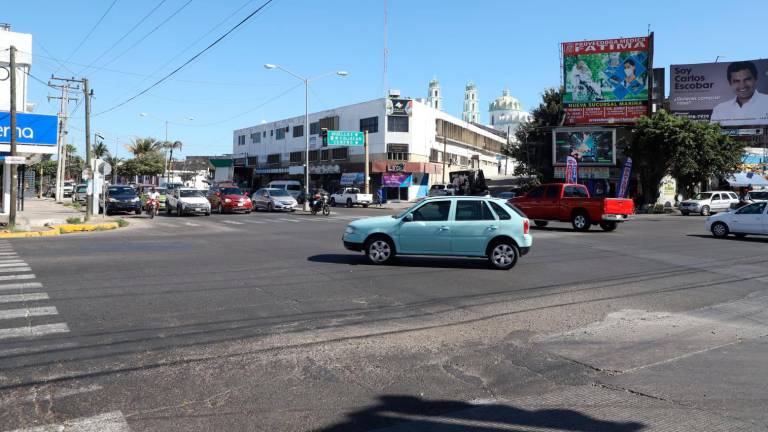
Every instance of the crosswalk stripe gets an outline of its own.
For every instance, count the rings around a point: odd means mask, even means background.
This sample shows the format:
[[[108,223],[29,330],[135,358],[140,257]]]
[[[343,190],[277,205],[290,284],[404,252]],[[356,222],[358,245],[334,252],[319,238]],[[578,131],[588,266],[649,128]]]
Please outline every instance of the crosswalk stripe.
[[[28,317],[36,316],[57,315],[58,313],[56,307],[43,307],[27,308],[4,310],[0,310],[0,320],[7,319],[23,318]]]
[[[0,252],[0,256],[5,256],[16,255],[16,252],[12,251],[8,251],[6,252]]]
[[[259,221],[251,219],[243,219],[243,222],[251,224],[263,224],[267,222],[261,221]]]
[[[0,284],[0,291],[6,290],[21,289],[37,289],[42,288],[42,284],[38,282],[21,282],[23,283],[18,283]]]
[[[199,227],[200,225],[195,223],[189,222],[188,222],[183,223],[187,226],[194,227]]]
[[[49,298],[47,293],[30,293],[26,294],[0,295],[0,303],[11,303],[29,301],[33,301],[48,300]]]
[[[13,255],[0,256],[0,262],[8,261],[13,260],[19,259],[18,255],[14,253]]]
[[[34,326],[30,326],[15,328],[0,329],[0,340],[4,339],[24,337],[36,337],[56,333],[67,333],[70,331],[66,323],[58,323],[56,324],[49,324]]]
[[[279,218],[276,220],[291,222],[301,222],[301,220],[293,219],[283,218]]]
[[[223,223],[235,225],[243,225],[243,222],[233,221],[225,220],[221,222]]]
[[[33,274],[22,274],[20,275],[4,275],[0,276],[0,281],[10,280],[27,279],[34,279],[36,276]]]
[[[13,432],[90,432],[94,431],[105,432],[129,432],[130,429],[124,416],[120,410],[86,418],[82,418],[70,420],[60,424],[54,424],[14,430]]]
[[[0,273],[19,272],[25,272],[32,271],[30,267],[26,266],[22,267],[2,268],[0,268]]]
[[[11,260],[7,261],[4,261],[0,262],[0,267],[9,267],[21,265],[28,265],[22,260]]]

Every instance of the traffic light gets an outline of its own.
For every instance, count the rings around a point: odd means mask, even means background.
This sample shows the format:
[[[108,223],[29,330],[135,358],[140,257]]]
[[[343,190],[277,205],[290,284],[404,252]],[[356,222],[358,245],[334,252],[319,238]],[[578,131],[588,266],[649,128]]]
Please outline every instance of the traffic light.
[[[327,147],[328,143],[328,129],[326,128],[321,128],[320,134],[322,141],[322,147]]]

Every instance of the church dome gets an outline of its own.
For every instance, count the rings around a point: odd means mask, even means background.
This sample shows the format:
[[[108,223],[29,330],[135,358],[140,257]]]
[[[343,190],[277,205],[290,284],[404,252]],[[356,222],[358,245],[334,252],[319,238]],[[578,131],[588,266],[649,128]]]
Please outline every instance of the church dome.
[[[510,94],[509,90],[505,89],[500,97],[490,103],[489,110],[490,112],[497,111],[520,110],[523,110],[519,101]]]

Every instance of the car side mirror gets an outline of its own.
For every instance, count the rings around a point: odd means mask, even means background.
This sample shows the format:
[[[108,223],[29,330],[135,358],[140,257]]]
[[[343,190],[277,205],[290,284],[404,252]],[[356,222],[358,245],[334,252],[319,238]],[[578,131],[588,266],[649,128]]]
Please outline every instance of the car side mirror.
[[[414,220],[413,215],[412,213],[407,213],[402,219],[403,222],[411,222]]]

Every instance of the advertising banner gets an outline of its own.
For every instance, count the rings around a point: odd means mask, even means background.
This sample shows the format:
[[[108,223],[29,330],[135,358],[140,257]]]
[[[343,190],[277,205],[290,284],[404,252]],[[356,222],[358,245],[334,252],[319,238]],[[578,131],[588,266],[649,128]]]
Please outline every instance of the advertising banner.
[[[557,129],[553,131],[553,165],[566,165],[568,157],[573,157],[579,165],[595,166],[604,165],[615,165],[615,131],[611,129],[591,128],[571,128],[567,129]]]
[[[57,145],[58,131],[58,116],[54,115],[43,115],[37,114],[17,113],[16,120],[17,143],[21,145],[38,145],[53,146]],[[0,113],[0,143],[10,143],[11,134],[10,125],[10,113],[4,111]]]
[[[412,185],[412,174],[408,173],[386,173],[382,175],[382,187],[407,187]]]
[[[768,125],[768,59],[744,61],[677,65],[670,65],[670,109],[674,114],[696,120],[716,122],[723,126]]]
[[[386,99],[386,111],[388,116],[410,116],[412,111],[412,107],[413,101],[409,99]]]
[[[579,167],[577,174],[579,179],[610,179],[610,171],[608,167]],[[559,179],[566,179],[566,166],[555,166],[554,169],[554,178]]]
[[[651,70],[652,36],[641,37],[562,43],[564,88],[563,103],[566,116],[565,123],[574,125],[632,123],[649,112],[649,74]]]
[[[620,178],[619,187],[618,185],[616,197],[619,198],[625,198],[627,194],[628,190],[629,181],[632,167],[632,161],[631,157],[627,157],[623,166]]]
[[[566,171],[565,178],[566,182],[571,183],[578,183],[578,163],[576,159],[572,156],[567,156],[566,161]]]
[[[360,185],[364,183],[364,173],[360,172],[353,172],[351,173],[342,173],[340,181],[340,185],[345,186]]]

